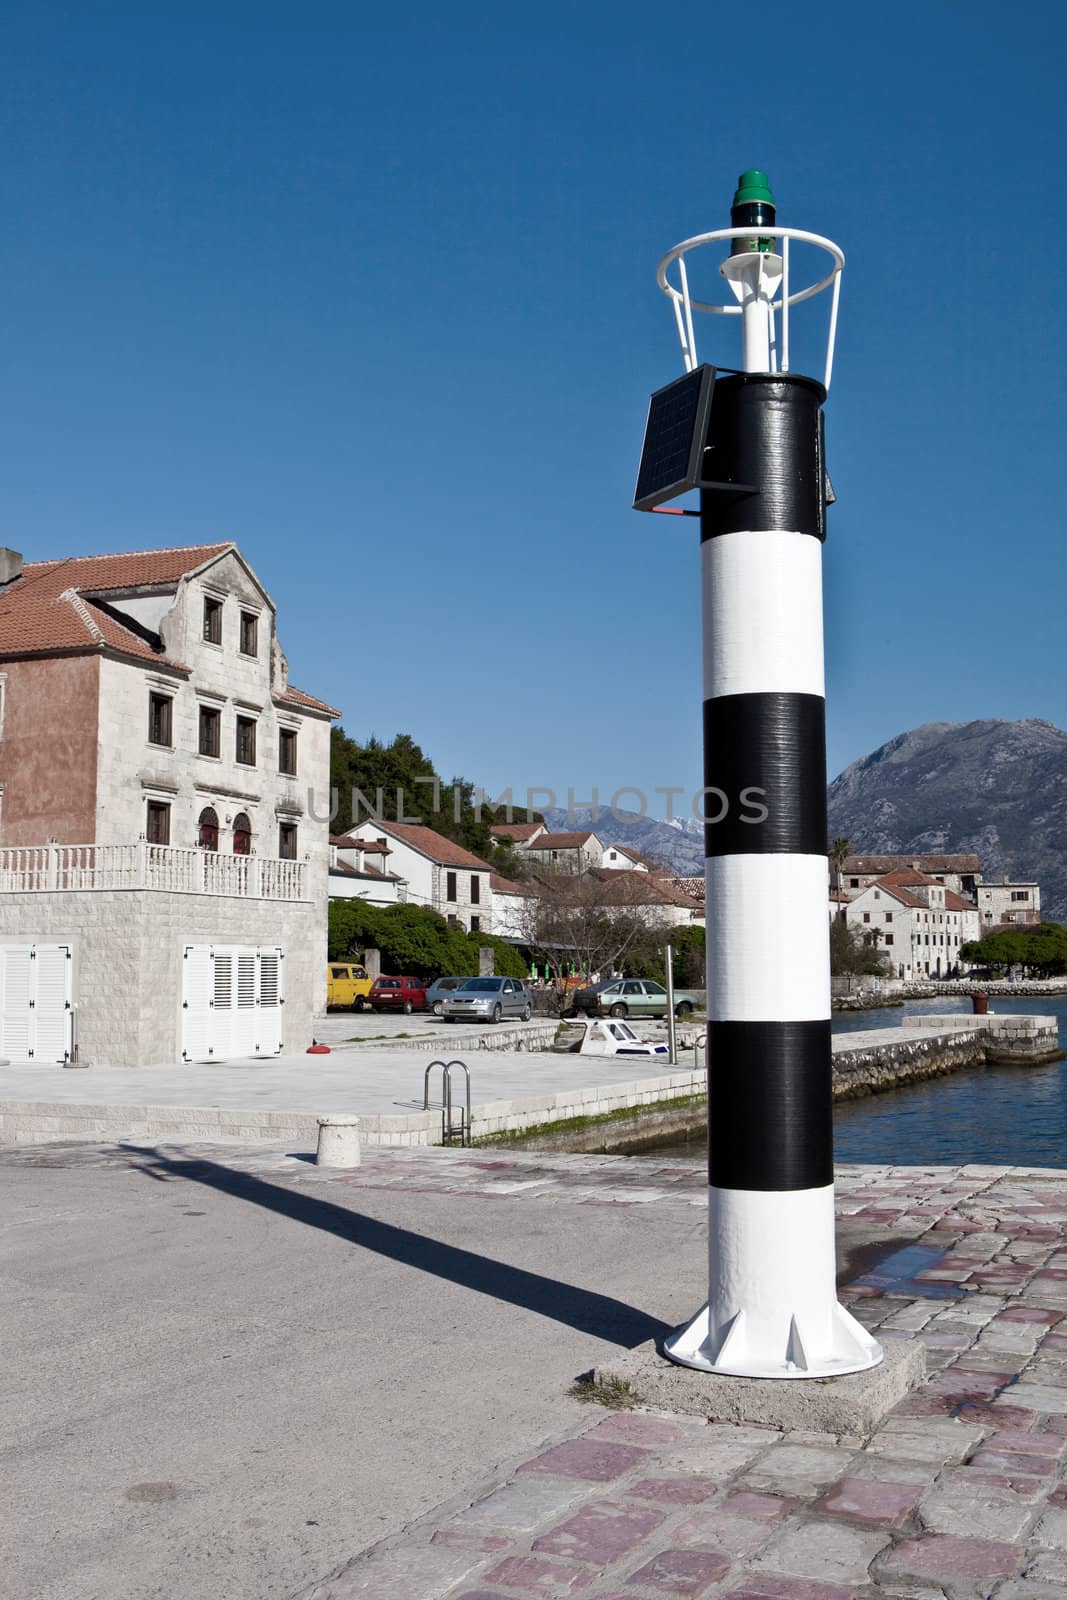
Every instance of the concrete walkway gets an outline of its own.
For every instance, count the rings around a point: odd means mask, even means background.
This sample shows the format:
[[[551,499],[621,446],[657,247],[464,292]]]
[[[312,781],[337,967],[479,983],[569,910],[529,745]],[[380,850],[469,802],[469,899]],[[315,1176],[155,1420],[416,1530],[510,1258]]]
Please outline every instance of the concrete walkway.
[[[1067,1172],[983,1167],[838,1169],[838,1232],[843,1301],[883,1340],[920,1340],[932,1375],[867,1438],[725,1426],[578,1403],[569,1384],[608,1351],[657,1337],[695,1310],[704,1284],[705,1178],[694,1166],[606,1157],[447,1151],[371,1151],[359,1170],[328,1174],[262,1144],[253,1148],[44,1148],[0,1153],[1,1266],[11,1289],[0,1306],[0,1331],[17,1391],[4,1427],[0,1525],[10,1535],[0,1557],[11,1593],[40,1600],[289,1600],[559,1600],[991,1600],[1062,1600],[1067,1591]]]

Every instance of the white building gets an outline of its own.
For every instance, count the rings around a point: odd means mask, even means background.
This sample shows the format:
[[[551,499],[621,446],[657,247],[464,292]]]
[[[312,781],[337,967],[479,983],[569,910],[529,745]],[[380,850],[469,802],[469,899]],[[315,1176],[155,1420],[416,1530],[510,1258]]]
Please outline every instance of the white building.
[[[393,852],[383,838],[374,841],[356,840],[343,836],[330,835],[329,896],[331,900],[361,898],[377,906],[388,906],[404,902],[407,897],[407,884],[399,875],[389,870],[388,859]]]
[[[531,885],[523,884],[510,880],[494,872],[491,876],[493,915],[492,932],[505,939],[521,943],[528,938],[533,919],[534,894]]]
[[[977,894],[977,902],[983,935],[1001,926],[1036,925],[1041,922],[1041,897],[1039,884],[1033,881],[1011,882],[1005,876],[998,884],[980,884]]]
[[[648,858],[631,848],[616,844],[608,844],[604,848],[600,865],[607,870],[635,871],[646,873],[656,870]]]
[[[847,924],[861,933],[877,935],[877,948],[885,955],[894,976],[905,981],[951,976],[966,965],[961,958],[961,947],[978,937],[978,913],[975,906],[932,877],[908,868],[875,878],[857,897],[841,905]]]
[[[490,866],[458,844],[426,826],[371,819],[357,826],[344,837],[349,841],[383,842],[391,848],[390,868],[404,880],[406,901],[432,908],[448,920],[476,933],[493,931],[493,903]]]
[[[0,1056],[38,1061],[80,1058],[114,1065],[215,1059],[304,1049],[325,999],[330,722],[336,710],[290,685],[273,602],[232,542],[213,545],[31,563],[6,553],[0,601]]]

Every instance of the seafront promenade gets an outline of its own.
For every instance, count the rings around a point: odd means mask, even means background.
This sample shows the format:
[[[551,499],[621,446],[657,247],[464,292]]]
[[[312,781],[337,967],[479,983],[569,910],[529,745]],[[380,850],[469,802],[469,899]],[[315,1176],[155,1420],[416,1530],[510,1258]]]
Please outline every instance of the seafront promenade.
[[[577,1595],[593,1600],[862,1600],[1062,1600],[1067,1590],[1067,1171],[1001,1167],[841,1167],[837,1179],[841,1296],[882,1341],[919,1341],[930,1375],[867,1437],[719,1425],[600,1404],[573,1382],[613,1353],[656,1340],[695,1309],[704,1280],[705,1188],[699,1165],[609,1157],[431,1149],[369,1149],[360,1169],[329,1174],[283,1146],[259,1144],[33,1147],[0,1153],[7,1231],[5,1341],[21,1380],[0,1523],[40,1530],[5,1555],[12,1592],[49,1600],[160,1595],[179,1569],[183,1599],[526,1600]],[[32,1332],[14,1314],[33,1303]]]
[[[459,1057],[469,1065],[472,1083],[472,1126],[475,1139],[703,1095],[705,1055],[691,1046],[701,1033],[690,1025],[682,1034],[690,1043],[673,1068],[662,1058],[599,1057],[544,1051],[541,1024],[519,1024],[535,1049],[496,1049],[493,1033],[466,1036],[444,1029],[438,1039],[361,1041],[349,1046],[340,1041],[329,1056],[295,1055],[260,1060],[138,1068],[13,1066],[0,1068],[0,1143],[47,1142],[59,1139],[162,1138],[315,1139],[319,1116],[359,1115],[364,1145],[430,1146],[442,1140],[441,1075],[432,1077],[431,1111],[423,1110],[425,1073],[432,1060]],[[1055,1017],[1004,1014],[981,1019],[968,1015],[916,1018],[889,1028],[834,1035],[834,1096],[852,1098],[983,1064],[988,1059],[1019,1062],[1020,1069],[1060,1056]],[[330,1019],[337,1036],[352,1019]]]

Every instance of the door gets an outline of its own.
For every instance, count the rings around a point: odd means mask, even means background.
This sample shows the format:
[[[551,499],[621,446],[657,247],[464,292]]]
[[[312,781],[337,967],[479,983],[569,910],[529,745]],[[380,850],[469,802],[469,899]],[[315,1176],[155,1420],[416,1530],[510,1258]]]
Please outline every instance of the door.
[[[642,1013],[647,1016],[666,1015],[667,1003],[667,993],[664,987],[652,981],[644,981],[643,986],[645,993],[645,998],[642,1004]]]
[[[73,1057],[72,948],[65,944],[0,945],[0,1058],[42,1064],[66,1063]]]
[[[183,953],[183,1061],[219,1061],[280,1054],[282,1048],[283,966],[285,953],[281,947],[185,946]]]

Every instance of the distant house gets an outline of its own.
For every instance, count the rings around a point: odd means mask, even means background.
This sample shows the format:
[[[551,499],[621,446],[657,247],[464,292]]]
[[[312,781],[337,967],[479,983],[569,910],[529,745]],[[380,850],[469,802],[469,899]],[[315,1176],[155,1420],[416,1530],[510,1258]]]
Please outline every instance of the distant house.
[[[329,899],[361,898],[374,905],[385,906],[404,902],[407,897],[407,884],[401,876],[388,869],[388,858],[393,853],[385,838],[368,841],[341,836],[330,835]]]
[[[533,865],[553,869],[584,870],[601,867],[605,848],[603,843],[593,831],[541,832],[524,846]]]
[[[1010,882],[1005,875],[998,884],[981,884],[978,889],[977,902],[983,935],[1002,927],[1013,927],[1039,924],[1041,920],[1041,891],[1038,883],[1033,881]]]
[[[525,942],[529,935],[531,923],[531,911],[536,895],[536,884],[520,884],[494,872],[491,876],[491,885],[493,914],[492,931],[499,936],[517,943]]]
[[[601,864],[603,868],[610,870],[636,871],[645,873],[663,871],[660,867],[649,858],[632,848],[617,844],[608,844],[604,848]]]
[[[952,976],[962,967],[961,947],[978,937],[978,908],[931,876],[908,867],[874,878],[860,894],[842,905],[846,923],[861,933],[877,935],[877,947],[887,960],[894,976],[903,980]]]
[[[677,888],[669,875],[646,872],[623,872],[613,869],[600,869],[596,873],[603,887],[602,900],[606,906],[639,910],[648,924],[664,924],[675,926],[705,926],[705,902]]]
[[[977,887],[982,880],[981,860],[976,853],[929,854],[854,854],[846,858],[841,867],[839,889],[851,900],[861,893],[877,878],[902,870],[911,870],[932,878],[957,894],[974,901]]]
[[[407,902],[428,906],[451,922],[475,933],[492,931],[493,909],[491,882],[492,868],[463,847],[426,826],[369,819],[349,832],[343,839],[353,842],[385,842],[392,851],[391,868],[405,881]]]
[[[524,823],[513,823],[493,824],[490,829],[493,840],[503,846],[509,845],[526,849],[533,841],[546,832],[544,824],[540,822]]]

